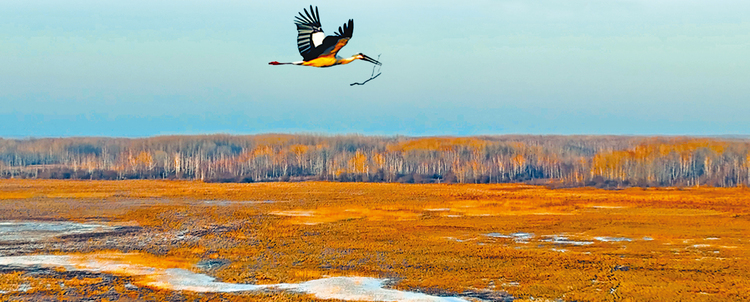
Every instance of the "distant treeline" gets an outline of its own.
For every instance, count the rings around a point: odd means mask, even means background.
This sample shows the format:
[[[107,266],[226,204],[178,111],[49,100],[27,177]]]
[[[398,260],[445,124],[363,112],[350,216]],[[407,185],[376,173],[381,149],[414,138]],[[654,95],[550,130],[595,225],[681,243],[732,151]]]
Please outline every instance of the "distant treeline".
[[[423,183],[478,183],[523,182],[568,186],[624,187],[631,186],[737,186],[750,184],[750,140],[676,137],[576,136],[523,136],[431,137],[427,138],[364,136],[351,135],[339,136],[269,134],[248,136],[215,135],[197,136],[167,136],[135,139],[113,138],[78,138],[0,139],[0,178],[114,179],[194,179],[217,182],[302,181],[308,180]]]

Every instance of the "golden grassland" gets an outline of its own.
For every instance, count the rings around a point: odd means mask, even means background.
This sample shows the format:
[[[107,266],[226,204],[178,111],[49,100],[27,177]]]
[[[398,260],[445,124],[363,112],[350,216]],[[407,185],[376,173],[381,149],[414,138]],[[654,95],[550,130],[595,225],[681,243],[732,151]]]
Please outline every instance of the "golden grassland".
[[[115,224],[138,225],[149,231],[166,233],[187,230],[211,230],[188,244],[159,245],[140,251],[142,258],[126,260],[135,263],[188,268],[202,259],[226,259],[229,264],[210,273],[222,282],[267,284],[301,282],[326,276],[367,276],[394,279],[394,288],[440,294],[460,293],[469,290],[502,290],[518,298],[576,301],[730,301],[750,300],[750,190],[743,188],[630,189],[615,191],[584,188],[551,190],[544,187],[512,184],[482,185],[422,185],[308,182],[294,183],[214,184],[183,181],[94,181],[0,180],[0,220],[57,219],[79,221],[105,221]],[[182,293],[187,300],[315,300],[311,297],[285,293],[207,294]],[[50,295],[62,291],[54,277],[36,278],[20,272],[0,274],[0,290],[9,291],[22,281]],[[85,277],[68,286],[128,292],[122,280],[106,288],[99,288],[99,277]],[[530,241],[488,236],[491,232],[506,235],[519,232],[535,234]],[[174,293],[154,288],[149,294],[154,299],[170,299]],[[571,242],[552,242],[546,235],[566,236]],[[596,237],[626,238],[630,241],[601,241]],[[143,292],[131,295],[133,300],[144,300]],[[43,253],[63,253],[53,250]]]

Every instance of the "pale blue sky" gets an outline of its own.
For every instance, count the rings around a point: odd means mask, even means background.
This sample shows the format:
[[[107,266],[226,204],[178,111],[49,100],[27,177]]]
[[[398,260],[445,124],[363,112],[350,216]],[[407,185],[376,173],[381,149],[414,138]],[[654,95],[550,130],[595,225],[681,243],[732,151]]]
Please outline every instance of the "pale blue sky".
[[[528,134],[750,134],[750,0],[632,0],[392,1],[308,1],[162,0],[0,0],[0,137],[52,136],[147,136],[163,134],[298,132],[424,135]],[[340,54],[346,56],[361,52],[374,57],[381,53],[382,75],[364,86],[348,86],[369,77],[372,65],[364,62],[324,69],[294,66],[268,66],[269,61],[299,61],[293,16],[310,3],[319,6],[322,24],[328,35],[350,18],[355,20],[354,37]]]

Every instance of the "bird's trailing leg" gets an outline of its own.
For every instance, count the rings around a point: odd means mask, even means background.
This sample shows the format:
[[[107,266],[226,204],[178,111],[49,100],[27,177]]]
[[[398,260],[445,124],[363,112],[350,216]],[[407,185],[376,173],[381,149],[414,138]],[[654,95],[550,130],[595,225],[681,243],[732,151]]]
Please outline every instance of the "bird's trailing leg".
[[[296,62],[281,63],[277,61],[267,63],[270,65],[302,65],[303,62],[302,61]]]

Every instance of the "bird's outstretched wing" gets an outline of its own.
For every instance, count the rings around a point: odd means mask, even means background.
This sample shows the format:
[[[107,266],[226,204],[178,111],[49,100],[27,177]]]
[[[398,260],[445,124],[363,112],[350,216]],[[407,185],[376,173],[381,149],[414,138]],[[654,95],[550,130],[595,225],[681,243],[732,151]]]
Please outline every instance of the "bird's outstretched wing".
[[[337,30],[335,35],[329,36],[325,36],[320,21],[318,9],[310,6],[310,10],[305,9],[301,12],[295,18],[298,34],[297,42],[299,51],[305,62],[323,56],[335,56],[341,48],[345,46],[353,34],[353,29],[354,25],[351,19]]]
[[[312,51],[323,43],[325,35],[321,27],[318,10],[316,6],[314,10],[310,5],[310,11],[304,8],[304,15],[301,11],[295,18],[295,23],[297,28],[298,34],[297,42],[299,51],[303,58],[307,59]]]
[[[334,56],[338,53],[340,49],[346,45],[351,38],[353,34],[354,24],[352,18],[342,26],[340,26],[336,35],[331,36],[327,36],[320,47],[323,50],[320,56],[327,56],[331,55]]]

